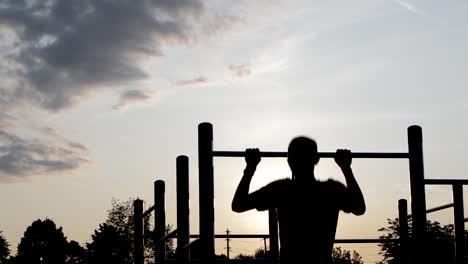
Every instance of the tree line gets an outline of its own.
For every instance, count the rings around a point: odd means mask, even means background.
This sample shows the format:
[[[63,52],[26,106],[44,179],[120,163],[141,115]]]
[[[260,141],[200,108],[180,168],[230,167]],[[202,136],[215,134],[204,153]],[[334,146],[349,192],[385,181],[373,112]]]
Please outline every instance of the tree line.
[[[10,246],[0,230],[0,264],[99,264],[103,263],[126,264],[133,264],[133,200],[121,201],[113,199],[111,209],[107,211],[107,217],[104,223],[99,224],[91,236],[91,240],[83,245],[73,240],[69,241],[62,231],[62,227],[58,227],[51,219],[35,220],[26,230],[18,245],[16,255],[11,255]],[[440,259],[440,263],[453,263],[454,249],[452,240],[440,240],[427,245],[429,251],[438,252],[434,256]],[[332,253],[334,264],[364,264],[362,258],[358,252],[335,247]],[[377,264],[399,264],[399,242],[386,242],[379,244],[381,254],[384,259]],[[442,225],[438,222],[427,221],[429,238],[453,238],[454,234],[453,225]],[[379,238],[399,238],[399,224],[398,219],[388,219],[388,226],[378,229],[382,234]],[[153,264],[154,242],[150,239],[145,239],[145,263]],[[253,255],[240,254],[235,257],[239,259],[254,258],[270,258],[270,252],[262,248],[258,248]],[[175,258],[175,248],[173,239],[167,239],[166,244],[166,250],[167,258]],[[200,252],[195,244],[191,251],[191,256],[196,259]],[[151,228],[149,215],[144,221],[145,231],[149,232]],[[412,236],[411,219],[409,219],[409,235]],[[172,228],[169,224],[166,228],[167,234]],[[216,258],[228,258],[222,254]],[[468,237],[468,232],[465,231],[465,236]],[[465,250],[468,256],[468,246]]]

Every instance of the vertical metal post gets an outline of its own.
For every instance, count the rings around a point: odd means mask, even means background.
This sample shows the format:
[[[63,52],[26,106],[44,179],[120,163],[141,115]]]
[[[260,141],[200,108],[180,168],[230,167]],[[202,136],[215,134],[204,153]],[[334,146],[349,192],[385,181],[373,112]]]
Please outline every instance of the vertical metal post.
[[[398,202],[399,215],[399,219],[400,251],[400,264],[408,264],[409,262],[408,236],[408,221],[407,200],[405,199],[400,199]]]
[[[278,231],[277,213],[276,208],[269,210],[269,221],[270,249],[270,253],[272,258],[274,259],[278,259],[279,255]]]
[[[426,224],[427,220],[426,215],[425,185],[424,180],[423,149],[422,128],[419,126],[410,126],[408,129],[409,164],[410,174],[411,198],[411,205],[413,229],[413,234],[415,245],[415,258],[424,263],[424,249],[426,242],[426,237],[427,229]]]
[[[201,123],[198,127],[198,143],[199,165],[199,217],[200,231],[201,263],[208,264],[214,263],[215,257],[214,212],[214,186],[213,163],[213,129],[211,123]]]
[[[464,216],[463,193],[463,184],[452,184],[453,191],[454,213],[455,240],[455,256],[456,264],[460,264],[464,263],[464,251],[465,247],[464,228]]]
[[[190,256],[189,247],[185,247],[190,243],[189,214],[189,158],[186,156],[178,156],[176,160],[176,164],[177,206],[177,252],[176,256],[178,264],[185,264],[190,262]]]
[[[139,199],[136,199],[133,204],[134,210],[133,218],[134,230],[134,264],[143,264],[144,262],[144,245],[143,234],[144,230],[143,223],[143,218],[141,217],[143,213],[143,201]]]
[[[155,251],[154,249],[155,259],[155,264],[164,264],[166,258],[166,254],[165,241],[160,241],[165,235],[165,231],[166,225],[165,220],[165,182],[161,180],[154,181],[154,239],[154,243]]]

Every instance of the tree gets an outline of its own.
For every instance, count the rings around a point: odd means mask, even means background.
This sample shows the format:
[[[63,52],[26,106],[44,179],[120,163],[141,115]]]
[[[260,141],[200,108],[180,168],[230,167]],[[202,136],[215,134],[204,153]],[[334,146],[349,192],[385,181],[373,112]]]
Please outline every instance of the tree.
[[[359,253],[353,250],[353,251],[351,256],[351,252],[347,250],[340,247],[335,247],[337,248],[333,248],[332,253],[333,264],[363,264],[362,258]]]
[[[239,254],[234,258],[239,259],[252,259],[255,257],[252,255],[245,255],[241,253],[242,254]]]
[[[10,254],[9,246],[10,246],[9,244],[3,236],[1,230],[0,233],[0,264],[4,264],[6,263],[8,258]]]
[[[454,236],[454,225],[446,225],[442,226],[438,221],[427,221],[427,237],[431,240],[427,244],[425,250],[428,254],[433,253],[430,258],[436,263],[453,263],[454,259],[454,249],[453,242],[449,240],[442,240],[445,239],[452,239]],[[389,241],[390,242],[380,243],[380,254],[385,258],[378,264],[395,264],[400,263],[400,250],[398,241],[393,242]],[[387,219],[388,226],[377,230],[385,233],[379,237],[385,239],[400,239],[399,230],[399,221],[398,218],[394,219]],[[410,217],[408,223],[408,228],[409,238],[412,238],[412,222]],[[468,254],[468,248],[465,247],[465,254]],[[465,230],[465,238],[468,238],[468,234]],[[411,242],[409,245],[411,253]],[[433,240],[435,239],[441,239],[439,240]]]
[[[255,251],[254,256],[256,258],[271,258],[271,255],[269,250],[266,250],[262,248],[259,248]]]
[[[61,264],[65,263],[67,242],[61,227],[57,228],[54,222],[49,219],[43,221],[39,219],[33,222],[26,230],[18,246],[18,251],[15,259],[15,263],[20,264],[40,264],[44,263],[53,264]]]
[[[94,236],[97,236],[101,239],[105,239],[101,237],[108,235],[113,236],[115,240],[119,236],[118,241],[122,242],[125,241],[125,248],[118,244],[113,245],[120,248],[119,250],[125,250],[125,256],[129,256],[125,263],[133,263],[133,217],[133,203],[134,199],[129,199],[125,201],[121,201],[117,199],[112,199],[111,204],[112,204],[111,208],[107,212],[107,218],[104,224],[105,226],[100,225],[98,230],[95,230]],[[147,263],[152,263],[154,254],[154,241],[149,238],[145,238],[145,258]],[[175,252],[173,240],[172,238],[166,240],[166,258],[175,258]],[[145,233],[150,233],[152,228],[151,221],[151,215],[144,218],[144,227]],[[170,225],[166,225],[166,233],[170,233],[172,226]],[[100,250],[105,248],[98,247],[94,250]],[[110,228],[111,227],[116,230],[111,232]],[[101,254],[96,252],[93,254]]]
[[[68,243],[67,242],[66,251],[66,259],[65,263],[70,264],[83,264],[87,263],[87,251],[77,242],[73,240]]]
[[[120,264],[128,264],[132,263],[132,260],[129,249],[131,246],[132,241],[127,239],[124,233],[119,229],[111,225],[104,223],[105,224],[100,224],[98,230],[95,230],[92,236],[92,242],[87,244],[87,247],[89,259],[89,264],[111,263]]]

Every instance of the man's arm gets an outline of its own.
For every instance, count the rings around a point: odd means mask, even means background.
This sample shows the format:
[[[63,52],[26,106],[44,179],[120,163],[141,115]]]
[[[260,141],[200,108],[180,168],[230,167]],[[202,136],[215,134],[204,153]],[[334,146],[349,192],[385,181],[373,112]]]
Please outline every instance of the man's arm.
[[[351,151],[344,149],[338,149],[335,156],[335,161],[341,169],[344,175],[346,180],[347,190],[346,200],[345,202],[350,212],[356,215],[361,215],[365,213],[366,207],[363,195],[361,190],[353,174],[351,167],[352,158],[351,155]]]
[[[255,205],[253,200],[249,194],[249,189],[252,178],[255,172],[257,166],[261,159],[259,149],[247,149],[245,157],[246,163],[246,167],[242,178],[238,186],[233,199],[232,204],[232,210],[236,212],[243,212],[255,208]]]

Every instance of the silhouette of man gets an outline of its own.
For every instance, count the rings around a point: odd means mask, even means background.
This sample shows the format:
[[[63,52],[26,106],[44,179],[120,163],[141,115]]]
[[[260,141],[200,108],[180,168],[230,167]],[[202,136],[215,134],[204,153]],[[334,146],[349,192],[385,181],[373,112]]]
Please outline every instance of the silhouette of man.
[[[259,149],[247,149],[245,154],[246,166],[243,176],[238,186],[232,202],[232,210],[236,212],[243,212],[255,208],[259,211],[276,208],[278,217],[281,249],[280,255],[281,263],[302,263],[327,264],[332,263],[331,254],[334,242],[339,212],[340,210],[357,215],[363,215],[366,209],[364,198],[359,186],[354,177],[351,167],[352,158],[349,150],[340,149],[336,151],[335,161],[342,171],[345,177],[347,187],[337,181],[329,180],[322,182],[315,179],[314,168],[319,160],[316,142],[308,137],[297,137],[290,142],[287,160],[292,172],[292,179],[284,179],[275,181],[254,192],[249,193],[249,186],[257,166],[261,160]]]

